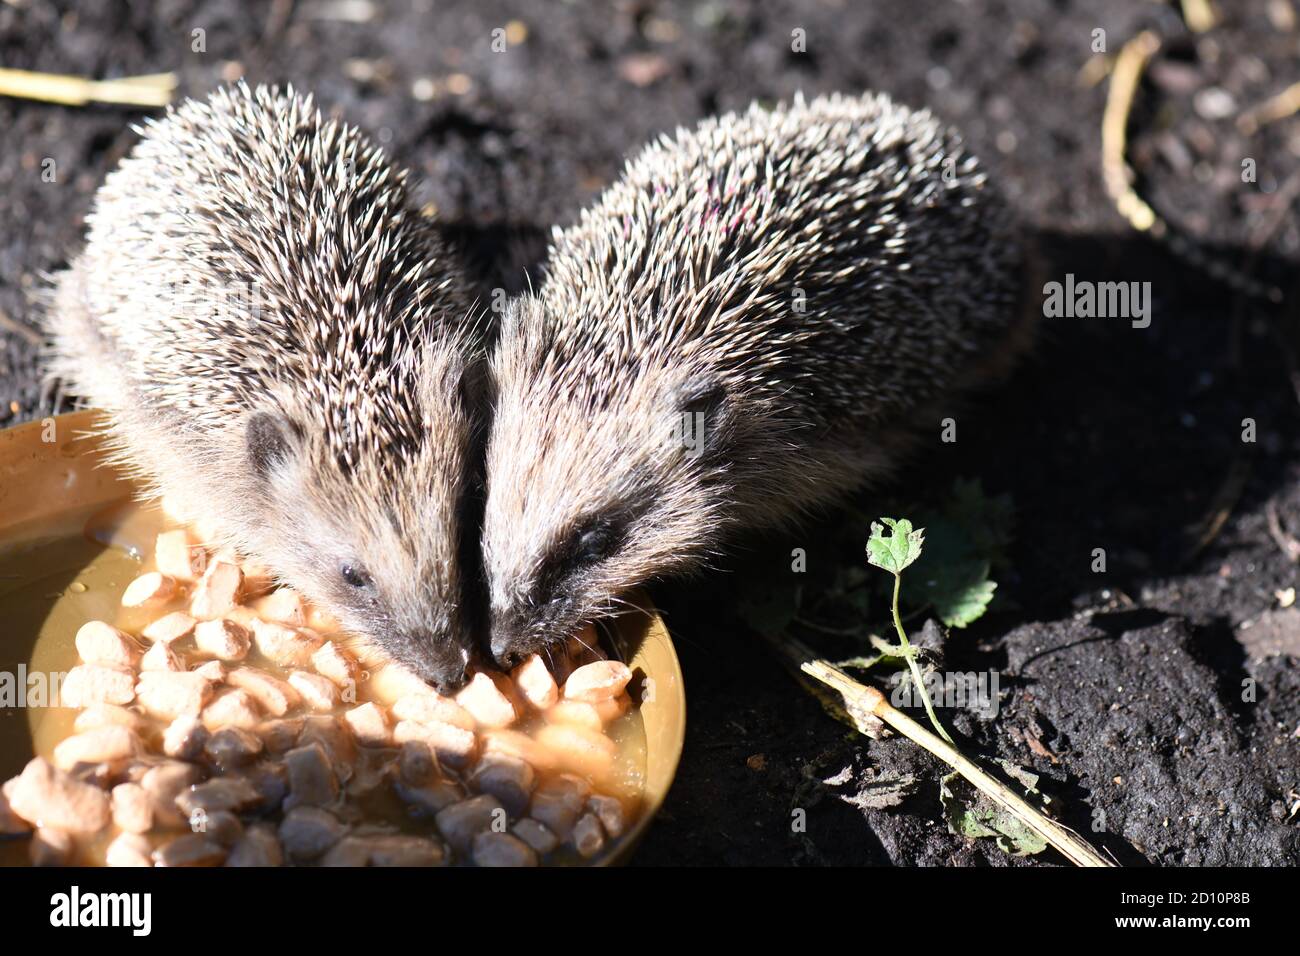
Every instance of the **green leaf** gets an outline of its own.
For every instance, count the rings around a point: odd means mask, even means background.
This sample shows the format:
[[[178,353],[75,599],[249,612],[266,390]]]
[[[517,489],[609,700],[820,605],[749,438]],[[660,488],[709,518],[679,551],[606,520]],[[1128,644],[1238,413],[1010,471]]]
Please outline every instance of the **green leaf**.
[[[987,561],[967,559],[951,562],[937,567],[933,576],[924,579],[921,591],[943,624],[951,628],[964,628],[984,614],[993,598],[997,584],[989,578],[989,565]]]
[[[889,527],[890,533],[886,535],[881,523],[872,522],[871,534],[867,543],[868,561],[872,565],[897,575],[919,558],[922,552],[924,529],[914,529],[909,519],[899,519],[881,518],[882,522]]]
[[[1037,854],[1046,848],[1047,842],[1038,834],[1025,825],[1020,819],[986,797],[956,771],[940,779],[940,798],[951,833],[974,838],[994,838],[998,847],[1010,855],[1019,856]]]

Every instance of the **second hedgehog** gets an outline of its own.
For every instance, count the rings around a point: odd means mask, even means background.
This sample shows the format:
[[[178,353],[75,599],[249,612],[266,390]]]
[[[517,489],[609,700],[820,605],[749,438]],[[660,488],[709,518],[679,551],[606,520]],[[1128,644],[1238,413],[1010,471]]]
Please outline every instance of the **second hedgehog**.
[[[121,463],[141,473],[150,492],[164,494],[183,519],[213,530],[217,541],[262,562],[334,615],[346,629],[369,637],[432,684],[449,689],[464,680],[469,651],[458,556],[475,424],[469,405],[478,348],[463,280],[430,227],[409,200],[405,177],[354,129],[323,118],[307,97],[242,86],[182,105],[154,124],[95,197],[86,249],[59,279],[48,321],[54,345],[53,373],[78,395],[109,413],[109,435]]]
[[[1007,365],[1019,346],[1020,253],[1005,212],[957,135],[930,116],[869,94],[859,98],[837,96],[724,116],[647,147],[575,226],[556,234],[541,294],[520,299],[508,310],[493,363],[497,406],[488,450],[484,556],[490,589],[493,653],[502,664],[570,634],[586,619],[619,613],[627,590],[662,575],[696,568],[738,529],[783,524],[887,471],[916,424],[941,421],[951,392]]]

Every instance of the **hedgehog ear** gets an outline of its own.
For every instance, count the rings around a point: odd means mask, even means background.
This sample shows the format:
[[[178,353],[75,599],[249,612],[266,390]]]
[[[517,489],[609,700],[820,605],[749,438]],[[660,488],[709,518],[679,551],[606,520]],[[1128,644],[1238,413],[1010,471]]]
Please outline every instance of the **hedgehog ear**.
[[[247,423],[245,443],[249,460],[256,472],[264,479],[275,466],[289,457],[293,451],[292,427],[286,419],[271,412],[258,412],[251,416]]]
[[[698,375],[687,380],[677,387],[674,394],[676,412],[680,416],[684,435],[692,447],[710,453],[718,452],[730,431],[731,403],[725,386],[719,379],[706,375]]]

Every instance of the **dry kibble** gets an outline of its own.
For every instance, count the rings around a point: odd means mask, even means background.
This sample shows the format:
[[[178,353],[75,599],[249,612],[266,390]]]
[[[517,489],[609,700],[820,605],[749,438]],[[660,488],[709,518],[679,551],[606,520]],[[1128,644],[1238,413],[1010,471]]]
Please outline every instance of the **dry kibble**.
[[[311,655],[311,663],[316,672],[333,682],[337,686],[344,689],[355,689],[359,669],[356,661],[332,641],[327,641]]]
[[[477,834],[472,840],[472,859],[477,866],[490,867],[531,867],[539,865],[538,855],[531,846],[516,836],[506,833],[487,830]]]
[[[587,805],[588,810],[596,816],[606,833],[613,839],[617,839],[624,833],[626,825],[624,808],[622,802],[616,798],[607,795],[593,794],[588,798]]]
[[[262,671],[247,667],[233,669],[226,677],[227,683],[248,692],[269,715],[276,717],[282,717],[292,708],[301,703],[301,698],[297,691],[288,683]]]
[[[193,542],[188,531],[184,529],[176,529],[160,533],[156,538],[154,555],[157,568],[162,573],[182,581],[191,582],[201,577],[206,569],[207,561],[206,550]]]
[[[328,811],[315,807],[295,807],[287,813],[278,830],[279,838],[287,855],[297,862],[307,862],[318,858],[333,846],[345,833],[345,826]]]
[[[430,782],[438,775],[439,767],[435,757],[427,744],[421,741],[410,740],[402,744],[400,749],[398,765],[401,778],[404,782],[413,786],[419,786]]]
[[[187,669],[186,663],[182,655],[173,649],[169,643],[159,642],[153,645],[143,656],[140,661],[140,667],[142,671],[161,671],[182,672]]]
[[[79,733],[110,725],[123,726],[142,737],[146,736],[153,730],[153,725],[139,714],[122,706],[107,704],[99,704],[81,711],[77,716],[74,723],[74,729]]]
[[[426,838],[400,834],[381,834],[362,836],[348,836],[339,841],[320,861],[322,866],[428,867],[444,865],[445,853],[440,845]]]
[[[195,672],[179,672],[149,671],[142,673],[136,687],[136,694],[142,707],[153,717],[169,721],[181,716],[198,716],[213,694],[213,684],[206,676]]]
[[[577,819],[584,810],[590,787],[584,779],[564,773],[548,780],[534,791],[529,811],[530,816],[544,825],[560,838],[566,838],[571,832]]]
[[[310,667],[312,655],[323,645],[323,638],[311,631],[255,619],[250,622],[254,642],[259,652],[274,663],[287,667]]]
[[[245,765],[261,753],[265,747],[260,737],[244,729],[233,727],[227,727],[212,734],[203,748],[208,759],[221,768],[227,768]]]
[[[258,598],[271,592],[275,588],[276,578],[267,567],[252,560],[243,562],[241,566],[244,574],[243,593],[246,598]]]
[[[226,672],[223,662],[216,660],[211,660],[194,668],[190,673],[197,675],[213,684],[220,684],[225,680]]]
[[[328,805],[334,801],[339,791],[339,781],[324,748],[318,743],[313,742],[285,753],[284,761],[288,772],[290,794],[286,802],[287,807]]]
[[[75,850],[75,841],[73,835],[65,830],[52,827],[41,827],[32,836],[29,845],[29,858],[33,866],[43,867],[48,866],[65,866],[71,863]]]
[[[174,719],[165,730],[163,736],[163,752],[172,758],[191,761],[196,760],[202,753],[208,737],[208,731],[200,719],[190,715],[184,715]]]
[[[244,828],[237,816],[229,811],[218,811],[206,816],[198,822],[197,832],[203,833],[210,839],[228,849],[237,844],[243,836]]]
[[[39,827],[52,827],[77,833],[92,833],[107,825],[111,815],[108,795],[100,788],[73,778],[43,758],[37,757],[28,763],[7,796],[12,811],[24,820]]]
[[[248,779],[237,776],[216,777],[216,778],[180,791],[175,798],[176,806],[188,821],[222,811],[240,811],[259,805],[263,797]]]
[[[424,815],[435,815],[450,806],[466,799],[467,795],[464,789],[460,784],[449,778],[438,778],[418,786],[407,783],[400,779],[394,782],[393,788],[398,797],[410,808]]]
[[[495,796],[513,817],[519,817],[527,810],[536,777],[533,767],[519,758],[501,754],[484,755],[470,779],[471,786],[480,791]]]
[[[159,618],[143,628],[141,632],[146,639],[156,643],[170,644],[190,635],[193,631],[197,623],[194,617],[184,612],[176,611]]]
[[[223,618],[199,622],[194,629],[195,644],[200,652],[224,661],[241,661],[247,656],[252,640],[247,629],[235,622]]]
[[[108,867],[149,867],[153,866],[151,842],[139,833],[123,832],[112,840],[107,847],[105,862]]]
[[[233,847],[225,862],[226,867],[277,867],[283,865],[283,852],[274,828],[267,824],[259,823],[247,828],[241,838]]]
[[[572,843],[579,854],[588,860],[601,852],[605,844],[605,836],[600,823],[595,814],[587,813],[580,817],[574,825],[571,837]]]
[[[54,747],[53,762],[59,769],[67,770],[78,764],[93,764],[120,760],[134,756],[140,752],[142,747],[139,737],[134,731],[119,725],[107,725],[66,738]]]
[[[103,704],[126,705],[136,698],[136,684],[134,672],[128,668],[96,664],[82,664],[71,669],[60,685],[60,706],[80,708]]]
[[[153,851],[152,856],[155,867],[190,867],[219,866],[226,859],[227,850],[221,844],[202,833],[189,833],[174,839]]]
[[[332,715],[310,715],[303,718],[303,727],[298,740],[300,747],[314,742],[321,745],[343,779],[347,779],[351,772],[351,765],[357,760],[357,748],[346,722]]]
[[[514,703],[502,686],[506,678],[480,671],[473,676],[469,682],[455,697],[455,702],[470,713],[481,726],[496,729],[507,727],[517,719],[518,714]]]
[[[29,833],[33,826],[15,813],[10,805],[9,796],[17,782],[17,777],[6,782],[0,789],[0,835],[15,835]]]
[[[129,584],[123,594],[121,602],[124,607],[141,607],[164,603],[177,594],[177,583],[175,578],[159,572],[149,572],[138,577]]]
[[[554,678],[540,655],[534,654],[511,672],[511,677],[523,697],[535,709],[544,711],[556,704],[559,696],[559,691]]]
[[[468,731],[473,731],[477,725],[473,715],[453,700],[432,693],[405,695],[395,702],[392,709],[394,717],[400,721],[404,720],[424,724],[447,724]]]
[[[243,582],[243,573],[237,565],[223,560],[214,560],[207,568],[195,589],[191,605],[191,614],[201,620],[219,618],[230,612],[240,601]]]
[[[393,740],[399,744],[412,740],[422,741],[429,745],[441,763],[459,769],[468,765],[472,760],[477,743],[474,733],[445,723],[424,724],[411,721],[400,721],[394,729]]]
[[[531,818],[525,817],[517,822],[512,828],[512,833],[531,847],[540,855],[544,856],[552,852],[559,844],[559,840],[552,831],[543,824]]]
[[[299,694],[310,709],[320,712],[329,712],[338,706],[340,698],[338,688],[328,679],[319,675],[302,671],[294,671],[289,675],[288,682]]]
[[[555,724],[569,724],[584,727],[598,732],[602,730],[604,725],[600,712],[595,704],[574,700],[563,700],[547,711],[545,715],[548,722]]]
[[[303,718],[282,718],[263,722],[258,729],[264,741],[267,751],[276,754],[281,754],[293,748],[296,744],[304,725]]]
[[[392,734],[388,718],[384,711],[373,702],[368,702],[347,711],[343,716],[358,742],[368,746],[388,746],[392,741]]]
[[[438,829],[453,848],[462,853],[469,852],[474,837],[479,833],[494,826],[504,827],[507,820],[506,812],[497,799],[489,794],[483,794],[449,806],[438,812],[435,819]]]
[[[253,608],[259,616],[266,620],[297,626],[306,626],[306,610],[302,597],[295,591],[289,588],[279,588],[257,602]]]
[[[111,809],[113,822],[122,830],[138,834],[148,832],[154,825],[153,802],[149,793],[139,783],[121,783],[111,791]]]
[[[202,726],[213,732],[228,727],[241,729],[246,731],[259,730],[263,723],[260,709],[255,698],[245,690],[238,688],[228,688],[221,691],[202,711],[201,720]]]
[[[76,634],[75,643],[80,658],[85,663],[131,668],[137,665],[141,658],[141,648],[128,634],[102,621],[90,621],[81,627]]]
[[[550,771],[558,768],[558,764],[554,754],[535,740],[520,732],[511,730],[492,730],[484,733],[482,737],[484,754],[502,754],[517,757],[540,771]]]
[[[263,760],[243,770],[244,779],[256,790],[259,796],[259,807],[278,809],[288,793],[288,772],[282,763],[268,760]]]
[[[564,685],[563,694],[566,699],[594,703],[616,697],[624,691],[632,677],[631,670],[620,661],[603,660],[581,666],[570,674]]]
[[[200,773],[199,768],[189,763],[173,760],[148,769],[139,780],[140,784],[150,795],[153,801],[153,809],[156,825],[168,827],[178,827],[186,824],[186,819],[179,805],[180,798],[185,795],[188,787],[196,781]]]
[[[631,697],[624,691],[618,696],[599,701],[592,705],[596,710],[602,721],[606,725],[624,716],[631,708]]]

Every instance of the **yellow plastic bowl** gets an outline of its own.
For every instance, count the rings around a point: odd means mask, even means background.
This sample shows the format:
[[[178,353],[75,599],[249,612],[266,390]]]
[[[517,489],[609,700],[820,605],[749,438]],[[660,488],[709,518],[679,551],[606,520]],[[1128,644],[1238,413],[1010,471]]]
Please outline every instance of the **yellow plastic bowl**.
[[[99,440],[91,433],[95,420],[94,412],[77,412],[0,431],[0,670],[16,675],[20,666],[36,671],[31,654],[43,629],[78,627],[60,608],[61,586],[35,594],[23,582],[31,573],[22,555],[35,545],[66,540],[70,543],[66,564],[39,570],[47,586],[51,575],[69,584],[85,566],[92,548],[78,546],[87,517],[133,494],[133,484],[102,463]],[[612,639],[619,656],[630,665],[637,680],[651,680],[654,691],[640,706],[646,738],[646,768],[642,810],[635,826],[595,863],[605,865],[626,862],[668,794],[684,743],[685,699],[681,667],[662,618],[645,600],[637,601],[648,611],[619,618]],[[33,753],[32,727],[38,715],[20,710],[0,710],[0,781],[18,773]],[[15,863],[14,841],[8,841],[9,852],[0,852],[0,863]]]

